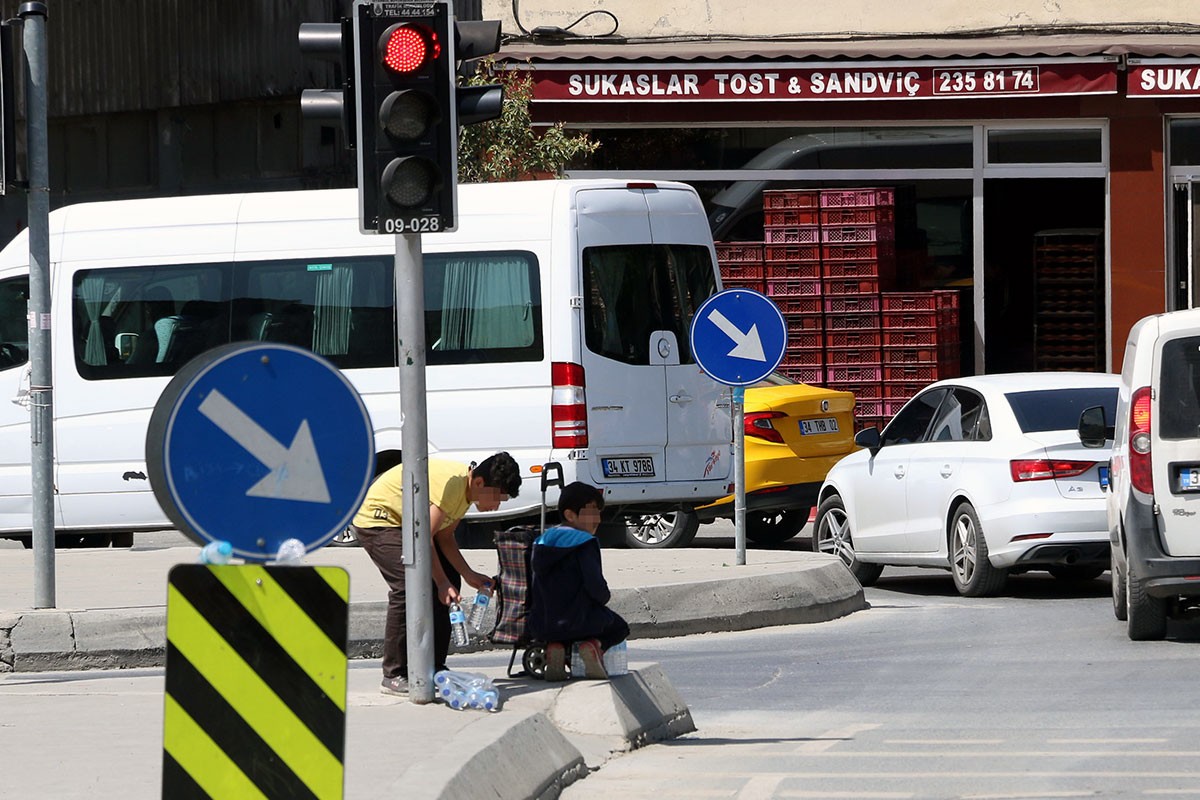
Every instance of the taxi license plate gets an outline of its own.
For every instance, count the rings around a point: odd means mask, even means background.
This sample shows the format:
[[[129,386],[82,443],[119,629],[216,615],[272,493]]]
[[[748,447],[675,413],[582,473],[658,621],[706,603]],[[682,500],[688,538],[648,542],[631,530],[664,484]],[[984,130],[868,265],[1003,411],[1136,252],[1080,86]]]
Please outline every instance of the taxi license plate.
[[[805,419],[799,420],[800,431],[802,435],[814,435],[840,432],[836,418],[829,417],[827,418]]]
[[[653,459],[648,457],[617,457],[615,458],[605,458],[601,459],[603,474],[607,477],[651,477],[655,475]]]
[[[1200,467],[1194,466],[1180,468],[1178,473],[1179,489],[1180,492],[1200,492]]]

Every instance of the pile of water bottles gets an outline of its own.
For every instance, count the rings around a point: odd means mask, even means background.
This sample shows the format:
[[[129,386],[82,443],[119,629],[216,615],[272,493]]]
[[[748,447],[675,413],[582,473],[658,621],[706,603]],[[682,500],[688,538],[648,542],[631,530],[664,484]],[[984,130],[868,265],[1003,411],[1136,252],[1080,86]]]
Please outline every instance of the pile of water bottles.
[[[434,674],[435,697],[455,710],[475,709],[498,712],[500,703],[499,693],[489,677],[483,674],[450,670],[442,670]]]
[[[457,711],[469,708],[491,711],[499,711],[500,695],[489,677],[480,673],[461,672],[452,670],[442,670],[434,674],[435,697]],[[464,647],[470,644],[470,629],[474,629],[477,635],[482,635],[487,611],[493,592],[493,583],[488,583],[476,596],[470,607],[470,612],[465,612],[457,602],[451,603],[449,610],[453,641],[457,647]]]

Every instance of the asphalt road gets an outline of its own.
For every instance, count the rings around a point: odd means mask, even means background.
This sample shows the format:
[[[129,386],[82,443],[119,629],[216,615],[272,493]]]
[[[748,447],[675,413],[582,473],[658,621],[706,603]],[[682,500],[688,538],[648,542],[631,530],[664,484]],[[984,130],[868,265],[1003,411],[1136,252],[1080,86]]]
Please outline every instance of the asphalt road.
[[[1200,716],[1200,684],[1192,675],[1200,641],[1200,623],[1173,624],[1168,641],[1131,643],[1112,614],[1107,577],[1073,585],[1035,574],[1013,578],[1004,597],[974,600],[957,597],[949,576],[938,571],[890,570],[866,594],[872,608],[829,623],[636,643],[629,658],[657,660],[690,706],[698,733],[630,753],[568,789],[563,797],[690,798],[708,797],[1001,798],[1192,796],[1200,792]]]

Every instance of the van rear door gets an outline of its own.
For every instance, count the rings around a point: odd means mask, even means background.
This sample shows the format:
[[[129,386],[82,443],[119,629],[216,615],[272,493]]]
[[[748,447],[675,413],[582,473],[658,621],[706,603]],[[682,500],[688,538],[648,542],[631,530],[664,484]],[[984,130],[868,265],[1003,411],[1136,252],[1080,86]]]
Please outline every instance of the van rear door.
[[[716,289],[712,257],[707,251],[707,241],[711,236],[706,217],[696,209],[696,197],[683,191],[647,191],[643,193],[647,201],[653,241],[667,249],[668,264],[664,265],[672,279],[673,299],[660,339],[651,344],[652,357],[661,357],[666,373],[667,405],[667,433],[666,458],[667,480],[680,481],[724,478],[732,473],[728,444],[732,438],[729,390],[706,375],[699,367],[690,349],[690,326],[696,310]],[[705,243],[703,248],[698,245],[676,246],[680,242]]]
[[[1153,368],[1157,390],[1155,394],[1156,416],[1152,414],[1152,447],[1151,454],[1155,497],[1160,509],[1159,516],[1164,550],[1171,556],[1200,556],[1200,336],[1190,331],[1173,334],[1165,330],[1154,353]]]
[[[705,217],[693,193],[676,190],[610,188],[581,190],[577,196],[577,233],[583,270],[581,356],[585,372],[591,479],[600,484],[624,481],[646,482],[711,480],[728,477],[729,408],[717,408],[722,388],[701,372],[690,353],[687,331],[695,308],[716,290],[716,281]]]

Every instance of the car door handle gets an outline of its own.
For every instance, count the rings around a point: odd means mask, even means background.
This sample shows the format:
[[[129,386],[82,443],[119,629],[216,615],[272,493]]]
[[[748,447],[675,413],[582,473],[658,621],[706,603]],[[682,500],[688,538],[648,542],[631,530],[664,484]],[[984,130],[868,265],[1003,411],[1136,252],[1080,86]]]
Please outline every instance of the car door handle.
[[[949,464],[944,464],[941,468],[940,473],[943,478],[949,478],[953,473],[953,467]]]
[[[678,404],[685,404],[690,402],[694,399],[690,395],[684,394],[669,395],[670,402]]]
[[[905,466],[897,466],[894,471],[894,475],[897,479],[901,479],[905,477],[906,471]]]

